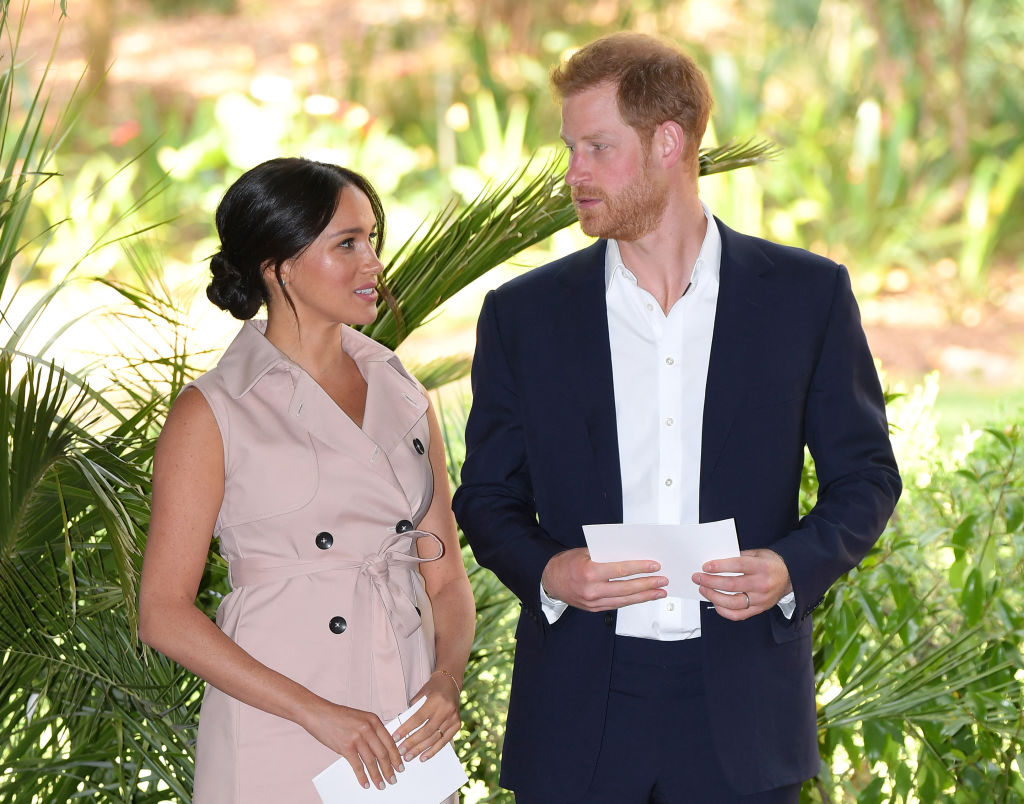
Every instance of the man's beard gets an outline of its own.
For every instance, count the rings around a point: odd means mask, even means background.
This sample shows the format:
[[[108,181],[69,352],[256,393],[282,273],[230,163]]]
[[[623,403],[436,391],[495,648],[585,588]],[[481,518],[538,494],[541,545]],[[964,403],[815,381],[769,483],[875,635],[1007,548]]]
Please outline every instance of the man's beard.
[[[577,197],[601,200],[600,206],[592,210],[576,208],[582,230],[589,236],[626,241],[638,240],[655,229],[661,220],[667,205],[667,192],[653,183],[649,167],[646,162],[635,180],[617,195],[611,196],[595,188],[581,186],[572,188],[572,197],[575,205]]]

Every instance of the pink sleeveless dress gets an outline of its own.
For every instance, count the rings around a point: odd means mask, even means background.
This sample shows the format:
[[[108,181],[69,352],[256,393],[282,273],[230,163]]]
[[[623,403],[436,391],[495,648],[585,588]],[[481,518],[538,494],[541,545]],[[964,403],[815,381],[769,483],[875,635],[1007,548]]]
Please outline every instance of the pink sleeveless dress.
[[[431,543],[424,555],[441,554],[440,541],[415,529],[431,502],[432,489],[426,395],[390,350],[345,326],[341,346],[355,360],[369,387],[362,429],[349,419],[317,383],[264,338],[265,321],[247,322],[214,369],[193,382],[211,406],[224,443],[225,493],[214,531],[229,567],[232,590],[220,603],[216,624],[254,658],[336,703],[377,713],[385,723],[408,706],[412,694],[428,679],[434,664],[432,619],[418,567],[416,540],[421,537]],[[195,804],[320,803],[312,778],[340,757],[295,723],[248,706],[207,685],[200,716],[194,795]]]

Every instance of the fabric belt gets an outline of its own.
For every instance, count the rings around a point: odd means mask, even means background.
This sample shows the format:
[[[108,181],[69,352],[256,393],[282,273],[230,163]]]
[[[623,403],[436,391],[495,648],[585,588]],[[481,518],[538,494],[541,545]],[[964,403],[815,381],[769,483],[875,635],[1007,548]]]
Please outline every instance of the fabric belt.
[[[232,588],[259,585],[332,571],[358,571],[357,587],[364,578],[371,581],[376,591],[374,610],[380,608],[397,634],[403,637],[410,637],[421,625],[421,618],[415,602],[408,595],[403,586],[391,579],[391,568],[410,567],[439,559],[443,553],[443,544],[435,534],[426,531],[410,530],[402,533],[394,533],[383,542],[378,552],[365,555],[362,559],[324,557],[316,560],[292,560],[269,557],[242,558],[229,562],[228,571]],[[423,559],[408,553],[420,538],[431,538],[437,545],[437,555]]]

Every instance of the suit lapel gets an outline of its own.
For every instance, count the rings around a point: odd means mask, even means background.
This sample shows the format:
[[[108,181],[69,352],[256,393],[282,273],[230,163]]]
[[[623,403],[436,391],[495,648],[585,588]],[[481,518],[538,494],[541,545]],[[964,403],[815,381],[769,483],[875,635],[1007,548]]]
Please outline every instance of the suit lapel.
[[[605,521],[622,522],[621,480],[609,335],[608,330],[604,265],[606,242],[601,240],[579,253],[565,265],[558,278],[565,295],[561,308],[564,312],[554,326],[561,352],[565,357],[564,366],[566,378],[577,398],[588,436],[591,455],[604,499],[608,504]]]
[[[745,392],[746,357],[751,351],[751,339],[762,314],[759,288],[763,274],[770,266],[764,255],[750,245],[750,241],[727,227],[716,219],[722,238],[720,283],[705,396],[701,457],[701,497],[718,460]]]

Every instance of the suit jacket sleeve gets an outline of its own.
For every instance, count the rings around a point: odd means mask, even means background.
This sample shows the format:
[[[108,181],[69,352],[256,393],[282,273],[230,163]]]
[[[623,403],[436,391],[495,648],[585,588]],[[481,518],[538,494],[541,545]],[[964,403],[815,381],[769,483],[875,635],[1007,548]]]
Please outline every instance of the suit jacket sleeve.
[[[495,293],[491,291],[485,298],[479,319],[472,373],[473,403],[466,430],[466,456],[462,471],[462,483],[453,500],[453,509],[479,563],[492,570],[533,614],[541,612],[539,596],[540,579],[549,558],[567,548],[552,538],[539,526],[527,455],[527,448],[517,384],[503,343]]]
[[[805,617],[821,602],[829,586],[862,559],[883,531],[901,492],[901,483],[890,443],[883,396],[861,324],[847,269],[839,266],[825,332],[806,401],[805,430],[807,444],[813,458],[819,486],[817,502],[796,529],[771,545],[787,564],[796,597],[796,623]]]

